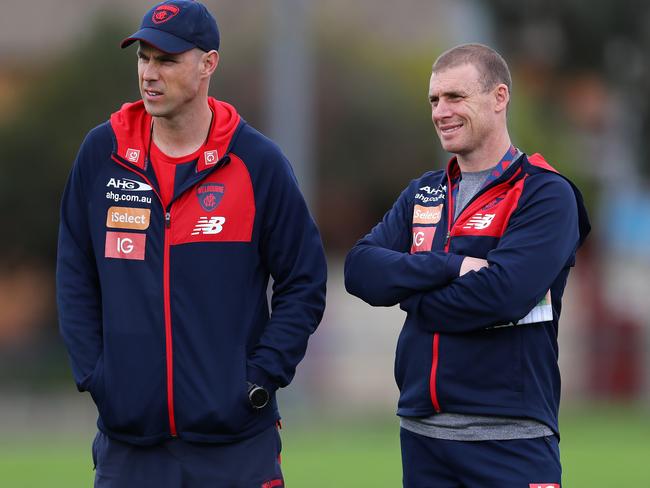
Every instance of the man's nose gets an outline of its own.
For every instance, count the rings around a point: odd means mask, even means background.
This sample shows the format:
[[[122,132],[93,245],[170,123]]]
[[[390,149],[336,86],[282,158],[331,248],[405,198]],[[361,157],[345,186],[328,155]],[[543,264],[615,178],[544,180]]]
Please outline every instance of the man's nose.
[[[450,106],[446,101],[441,99],[437,101],[436,105],[432,105],[432,117],[438,120],[446,117],[450,115]]]
[[[158,79],[159,73],[158,69],[155,63],[150,62],[145,64],[143,68],[143,73],[142,75],[143,79],[149,81]]]

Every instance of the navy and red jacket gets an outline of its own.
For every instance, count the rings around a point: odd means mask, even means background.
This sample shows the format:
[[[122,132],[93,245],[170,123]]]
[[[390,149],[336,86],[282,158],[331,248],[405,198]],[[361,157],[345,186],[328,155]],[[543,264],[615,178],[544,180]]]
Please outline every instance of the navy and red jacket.
[[[200,442],[231,442],[257,434],[280,419],[274,393],[292,380],[296,367],[305,354],[308,339],[321,320],[325,302],[326,263],[320,236],[298,187],[292,169],[277,146],[246,123],[231,105],[209,98],[214,121],[199,157],[176,166],[173,200],[163,209],[156,176],[148,159],[152,123],[141,102],[126,105],[86,136],[73,167],[62,200],[57,269],[57,297],[61,332],[70,356],[77,389],[90,392],[99,410],[98,428],[113,438],[140,445],[155,444],[171,437]],[[255,411],[248,402],[247,381],[266,387],[273,395],[269,406]],[[267,296],[269,275],[274,280],[270,314]]]
[[[446,169],[427,173],[410,183],[379,224],[350,250],[345,263],[345,283],[348,291],[374,306],[391,306],[399,303],[408,314],[397,343],[395,376],[400,392],[398,416],[425,417],[440,412],[531,418],[544,423],[556,432],[560,393],[557,336],[562,297],[570,268],[574,265],[576,251],[590,229],[582,198],[576,187],[535,154],[529,157],[522,155],[499,177],[480,190],[452,223],[454,189],[461,173],[454,157]],[[460,266],[465,255],[486,259],[490,266],[459,277]]]

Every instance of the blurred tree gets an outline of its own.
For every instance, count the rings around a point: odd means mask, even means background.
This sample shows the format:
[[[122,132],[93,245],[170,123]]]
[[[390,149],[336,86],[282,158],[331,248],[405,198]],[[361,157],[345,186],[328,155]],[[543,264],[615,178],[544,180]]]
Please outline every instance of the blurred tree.
[[[553,73],[554,82],[549,84],[547,95],[556,97],[556,102],[563,103],[562,96],[566,89],[590,87],[583,82],[586,74],[598,77],[607,84],[602,99],[604,123],[612,122],[616,116],[606,98],[616,98],[615,103],[623,113],[621,122],[628,127],[625,141],[637,167],[650,177],[650,160],[644,157],[645,143],[650,136],[650,64],[648,54],[650,50],[650,2],[639,0],[620,0],[608,2],[595,2],[588,0],[573,0],[561,2],[550,2],[543,0],[524,0],[517,2],[496,0],[492,3],[498,43],[506,48],[505,55],[521,64],[536,65],[538,72],[545,68]]]
[[[59,203],[66,178],[79,146],[88,130],[102,122],[126,100],[132,100],[138,96],[135,68],[136,58],[134,53],[127,55],[106,39],[121,39],[125,35],[117,19],[102,18],[87,40],[80,42],[76,48],[61,58],[43,62],[41,71],[25,90],[20,111],[4,122],[0,129],[0,207],[7,212],[3,219],[3,238],[0,242],[0,251],[5,265],[15,265],[25,260],[40,258],[52,264],[55,255]]]

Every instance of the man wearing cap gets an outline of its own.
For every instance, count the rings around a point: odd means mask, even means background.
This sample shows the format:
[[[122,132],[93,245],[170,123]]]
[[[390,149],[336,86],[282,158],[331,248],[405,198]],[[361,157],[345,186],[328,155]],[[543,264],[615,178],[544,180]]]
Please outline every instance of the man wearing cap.
[[[139,30],[121,43],[124,48],[137,41],[138,73],[141,101],[127,104],[87,135],[76,158],[63,196],[58,248],[57,293],[61,333],[67,346],[78,390],[89,391],[98,409],[98,433],[93,444],[96,487],[283,487],[275,390],[288,385],[324,310],[326,265],[319,233],[310,215],[289,164],[277,146],[246,123],[231,105],[207,96],[209,82],[218,65],[220,36],[215,19],[200,2],[174,0],[160,3],[146,13]],[[274,280],[270,313],[266,292],[270,275]]]

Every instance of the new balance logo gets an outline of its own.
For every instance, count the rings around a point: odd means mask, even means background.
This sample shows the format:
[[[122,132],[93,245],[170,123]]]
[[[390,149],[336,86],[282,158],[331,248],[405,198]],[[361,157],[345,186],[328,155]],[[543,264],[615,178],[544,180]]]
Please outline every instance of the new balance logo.
[[[463,228],[466,229],[475,229],[480,230],[485,229],[490,226],[496,214],[484,214],[478,213],[471,217],[468,221]]]
[[[223,226],[227,218],[219,216],[210,217],[210,218],[204,216],[200,217],[191,234],[192,235],[197,235],[201,234],[208,235],[212,235],[219,234],[223,230]]]

